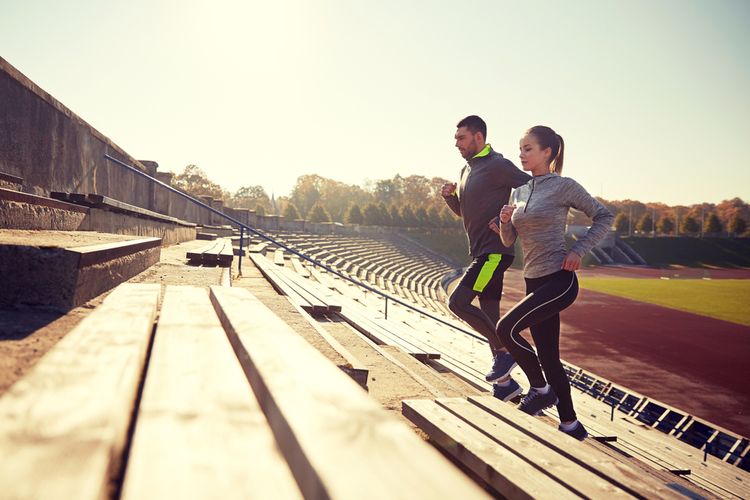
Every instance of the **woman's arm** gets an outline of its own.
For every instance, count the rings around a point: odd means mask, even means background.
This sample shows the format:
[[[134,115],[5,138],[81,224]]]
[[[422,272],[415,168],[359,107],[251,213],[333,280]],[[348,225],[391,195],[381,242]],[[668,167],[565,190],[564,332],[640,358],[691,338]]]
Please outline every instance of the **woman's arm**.
[[[575,244],[572,246],[571,251],[575,253],[581,258],[587,254],[590,250],[604,238],[611,228],[614,218],[610,211],[594,198],[581,186],[575,181],[567,177],[566,179],[570,186],[566,189],[567,195],[566,203],[571,207],[579,210],[583,212],[592,219],[592,223],[585,235],[577,240]]]

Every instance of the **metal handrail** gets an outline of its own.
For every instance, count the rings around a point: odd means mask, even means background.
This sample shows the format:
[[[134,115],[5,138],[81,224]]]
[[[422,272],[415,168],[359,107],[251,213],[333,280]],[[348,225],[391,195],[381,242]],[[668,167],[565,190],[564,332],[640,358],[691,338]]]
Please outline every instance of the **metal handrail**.
[[[415,311],[451,328],[481,341],[488,342],[487,338],[475,334],[445,321],[425,311],[361,282],[343,274],[312,258],[291,248],[275,239],[255,229],[175,188],[120,160],[105,153],[104,158],[129,170],[179,195],[240,227],[242,231],[246,230],[260,237],[309,262],[324,269],[328,272],[376,294],[386,299],[385,306],[387,320],[387,301],[390,300],[398,304]],[[241,233],[240,241],[241,247],[244,234]],[[241,263],[242,255],[239,257]]]

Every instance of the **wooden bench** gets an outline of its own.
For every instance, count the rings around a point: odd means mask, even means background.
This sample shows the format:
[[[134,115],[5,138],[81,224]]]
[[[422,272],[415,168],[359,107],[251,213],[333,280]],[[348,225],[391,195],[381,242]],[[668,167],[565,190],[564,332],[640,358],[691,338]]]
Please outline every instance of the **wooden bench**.
[[[292,271],[273,265],[266,257],[251,254],[250,258],[256,266],[278,292],[287,296],[294,303],[300,306],[311,315],[316,316],[337,312],[341,310],[341,306],[332,300],[330,295],[319,290],[314,289],[312,283],[302,283],[303,278],[299,277]]]
[[[448,495],[463,498],[487,498],[486,494],[402,423],[386,412],[357,385],[246,290],[218,286],[206,289],[167,286],[158,323],[154,329],[160,286],[155,284],[137,285],[122,285],[42,358],[33,370],[0,398],[0,450],[6,458],[0,470],[2,498],[59,499],[140,498],[358,498],[369,499]]]
[[[164,298],[137,417],[121,498],[137,500],[147,498],[302,498],[301,493],[285,460],[276,446],[274,436],[257,399],[249,388],[241,366],[230,344],[205,290],[201,288],[167,286]]]
[[[156,284],[123,284],[116,288],[99,307],[83,320],[47,353],[29,374],[12,386],[0,399],[0,449],[5,459],[0,470],[0,490],[4,498],[24,498],[47,499],[65,498],[90,499],[111,496],[110,482],[119,469],[126,443],[132,410],[135,403],[153,329],[160,289]]]
[[[225,238],[220,238],[200,248],[186,252],[187,259],[193,264],[199,264],[211,266],[216,265],[223,267],[227,267],[231,266],[234,254],[233,248],[230,240]]]
[[[471,397],[467,400],[460,398],[404,401],[402,407],[404,415],[426,432],[439,446],[481,477],[499,494],[509,498],[561,498],[576,497],[599,498],[682,498],[677,490],[599,452],[595,449],[564,435],[544,422],[522,413],[505,403],[491,397]]]
[[[311,498],[388,498],[418,495],[431,498],[450,496],[463,498],[486,497],[483,493],[405,426],[393,419],[355,384],[272,312],[244,289],[211,287],[211,299],[276,439],[276,443],[289,465],[304,496]],[[304,367],[304,376],[300,376],[300,367]]]

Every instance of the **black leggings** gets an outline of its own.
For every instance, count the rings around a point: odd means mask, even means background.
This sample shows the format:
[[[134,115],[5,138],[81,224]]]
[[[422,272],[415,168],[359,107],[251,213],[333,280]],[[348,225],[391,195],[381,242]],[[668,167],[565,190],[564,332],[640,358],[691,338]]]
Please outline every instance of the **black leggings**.
[[[571,398],[569,381],[560,360],[559,340],[560,334],[560,319],[559,312],[571,305],[576,299],[578,292],[578,282],[574,272],[562,270],[553,274],[538,278],[526,279],[526,297],[505,314],[497,324],[497,333],[504,345],[527,376],[532,387],[544,387],[547,382],[551,385],[559,400],[557,407],[561,421],[574,421],[576,417]],[[536,354],[530,345],[519,333],[528,327],[537,350]]]

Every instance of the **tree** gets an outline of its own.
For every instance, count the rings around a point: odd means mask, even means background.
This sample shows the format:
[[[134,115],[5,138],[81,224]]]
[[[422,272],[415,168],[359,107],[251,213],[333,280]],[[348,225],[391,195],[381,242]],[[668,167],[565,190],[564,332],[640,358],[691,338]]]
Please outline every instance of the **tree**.
[[[369,225],[380,225],[382,222],[381,213],[378,207],[375,203],[368,203],[365,207],[363,215],[364,220],[364,224]]]
[[[298,209],[293,203],[289,202],[284,209],[283,214],[284,217],[291,220],[295,220],[300,219],[300,215]]]
[[[461,221],[457,215],[446,205],[444,205],[440,212],[443,223],[442,227],[457,227],[461,225]]]
[[[204,171],[196,165],[191,164],[185,167],[183,172],[174,176],[172,182],[172,186],[194,197],[205,196],[210,196],[215,199],[219,200],[224,198],[225,192],[220,185],[210,180]]]
[[[321,199],[320,190],[325,179],[317,175],[304,175],[298,177],[290,197],[291,202],[295,204],[302,213],[309,213],[314,205]]]
[[[266,214],[266,209],[261,205],[260,205],[255,208],[255,212],[257,216],[265,216]]]
[[[362,224],[364,221],[363,215],[359,205],[353,203],[350,207],[346,215],[346,222],[353,224]]]
[[[682,221],[680,230],[684,233],[694,234],[700,232],[700,226],[694,217],[690,216],[686,216]]]
[[[387,226],[393,226],[392,221],[388,210],[386,206],[383,202],[379,202],[377,207],[379,214],[379,220],[380,220],[379,224]]]
[[[615,231],[620,234],[624,234],[628,233],[629,229],[629,223],[628,216],[621,211],[615,218],[614,223]]]
[[[325,222],[330,222],[331,218],[329,213],[321,203],[315,203],[310,210],[307,216],[307,220],[314,223]]]
[[[643,233],[650,233],[653,229],[653,220],[649,212],[643,214],[638,223],[637,229]]]
[[[234,208],[238,208],[257,209],[261,205],[265,210],[270,211],[272,207],[271,201],[269,197],[262,186],[258,185],[253,186],[245,186],[238,189],[230,199],[228,205]]]
[[[438,209],[434,205],[429,208],[427,212],[429,227],[443,227],[443,222],[442,218]]]
[[[428,217],[427,212],[423,206],[420,206],[415,213],[419,228],[420,227],[428,227],[429,225]]]
[[[734,215],[731,219],[728,226],[728,230],[732,235],[737,236],[741,235],[746,231],[747,227],[746,221],[738,215]]]
[[[403,221],[403,225],[406,227],[418,227],[418,221],[416,216],[413,210],[410,205],[405,205],[401,211],[401,217]]]
[[[657,223],[657,228],[660,233],[665,234],[672,234],[674,230],[674,222],[670,217],[666,216],[660,219],[658,225]]]
[[[373,194],[376,202],[382,202],[388,205],[401,204],[402,200],[403,179],[398,174],[392,179],[388,179],[377,181]]]
[[[391,224],[396,227],[403,226],[403,221],[399,212],[398,208],[394,205],[392,205],[389,212],[390,216]]]
[[[715,213],[711,213],[706,219],[704,224],[703,233],[720,233],[722,230],[722,225],[718,217]]]

